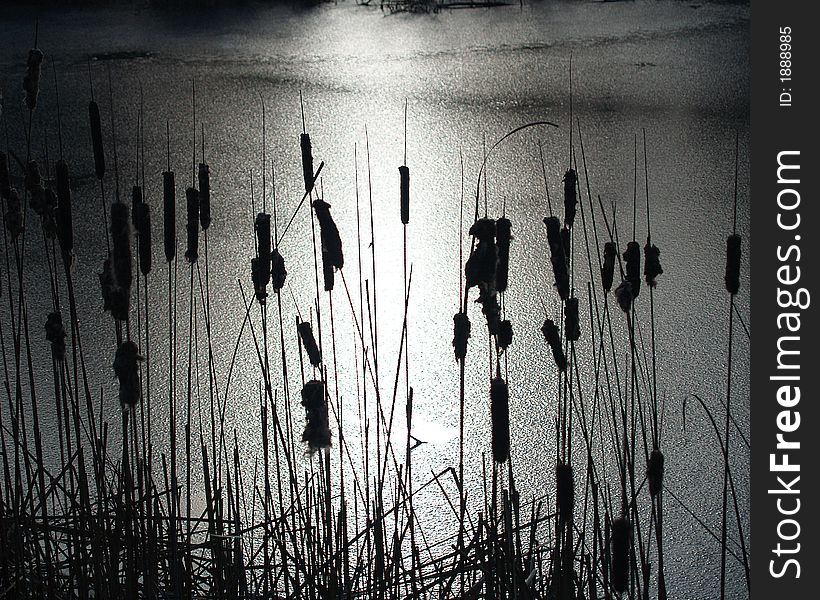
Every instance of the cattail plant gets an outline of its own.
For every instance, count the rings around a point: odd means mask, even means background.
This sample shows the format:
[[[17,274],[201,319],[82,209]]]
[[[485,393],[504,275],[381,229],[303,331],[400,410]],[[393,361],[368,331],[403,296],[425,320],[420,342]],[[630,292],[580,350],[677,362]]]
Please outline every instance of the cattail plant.
[[[513,328],[510,320],[505,319],[499,322],[497,336],[497,343],[500,350],[504,351],[511,345],[513,337]]]
[[[504,216],[496,221],[496,242],[498,250],[498,260],[496,272],[496,290],[499,292],[505,292],[508,285],[510,244],[512,239],[511,232],[511,221]]]
[[[624,312],[629,312],[632,306],[633,300],[632,286],[629,280],[623,280],[616,289],[615,292],[616,299],[619,305]]]
[[[73,252],[73,231],[71,194],[69,174],[67,163],[63,159],[56,161],[56,174],[57,200],[58,204],[56,217],[57,223],[57,234],[61,250],[64,260],[68,260]]]
[[[305,321],[300,321],[297,326],[297,329],[302,345],[308,356],[310,362],[312,366],[317,367],[321,364],[322,357],[314,336],[311,324]]]
[[[113,249],[112,256],[112,264],[116,285],[122,289],[129,290],[132,284],[132,264],[131,231],[129,221],[129,208],[124,202],[114,202],[111,206],[111,237]]]
[[[577,297],[571,297],[566,300],[565,307],[565,335],[568,341],[577,341],[580,337],[579,310],[579,303]]]
[[[489,335],[498,336],[501,324],[501,309],[496,291],[492,288],[482,286],[480,295],[478,301],[482,307],[482,312],[486,319]]]
[[[11,183],[8,159],[6,152],[0,152],[0,194],[2,198],[7,199],[11,190]]]
[[[66,333],[63,325],[61,313],[57,311],[48,314],[45,326],[46,336],[46,340],[50,342],[52,355],[53,360],[58,362],[64,360],[66,352],[66,347],[65,343]]]
[[[737,234],[732,234],[727,237],[727,255],[725,275],[725,282],[727,291],[732,295],[737,294],[739,290],[740,276],[741,250],[741,237]]]
[[[577,209],[577,175],[575,170],[571,168],[565,173],[564,180],[564,189],[565,225],[566,229],[571,229],[574,223]]]
[[[256,217],[254,224],[254,228],[256,235],[257,256],[252,259],[252,276],[256,298],[260,304],[264,304],[267,297],[267,286],[270,281],[271,273],[271,216],[266,213],[259,213]]]
[[[543,221],[546,227],[552,267],[555,279],[555,286],[561,299],[566,300],[569,296],[570,291],[569,286],[569,276],[566,249],[561,233],[560,221],[557,217],[552,216],[550,217],[545,217]]]
[[[574,507],[574,474],[571,464],[561,463],[556,466],[555,472],[556,484],[556,499],[559,518],[565,523],[571,520]]]
[[[640,268],[640,245],[634,240],[627,243],[627,248],[623,255],[625,263],[626,279],[631,285],[631,291],[633,300],[637,298],[639,294],[641,285]]]
[[[612,523],[611,552],[611,579],[612,585],[616,592],[621,593],[626,592],[629,586],[630,574],[630,561],[632,530],[632,525],[629,520],[624,517],[616,518]]]
[[[300,136],[300,142],[302,166],[305,191],[308,195],[313,189],[314,182],[313,164],[312,147],[309,134],[303,132]]]
[[[617,257],[617,249],[615,243],[611,241],[609,241],[604,244],[604,255],[603,264],[601,268],[601,276],[603,289],[605,293],[609,293],[613,285],[615,261]]]
[[[496,274],[498,263],[498,248],[495,243],[496,231],[496,223],[493,219],[483,218],[477,220],[471,227],[469,232],[477,241],[472,253],[465,264],[465,276],[467,288],[475,286],[479,287],[479,297],[477,302],[482,305],[482,312],[486,318],[489,335],[497,335],[500,322],[500,307],[497,295],[496,282]]]
[[[334,267],[329,252],[325,249],[323,247],[321,252],[322,260],[323,286],[324,291],[331,291],[334,289],[335,279]]]
[[[266,285],[271,273],[261,258],[257,257],[253,257],[251,260],[251,274],[255,296],[260,305],[264,305],[266,302],[267,294]]]
[[[278,249],[279,248],[273,248],[271,255],[271,271],[270,275],[271,281],[271,285],[274,291],[278,292],[283,288],[288,274],[285,265],[284,259]]]
[[[498,250],[495,243],[496,229],[496,221],[486,218],[476,220],[468,232],[476,239],[476,245],[465,266],[465,275],[467,288],[483,285],[494,290],[496,285],[495,281],[498,259]]]
[[[28,192],[30,205],[36,214],[42,216],[44,208],[43,204],[44,202],[44,189],[38,163],[32,159],[26,164],[25,177],[25,188]]]
[[[185,257],[189,263],[195,263],[198,259],[199,216],[199,193],[195,188],[190,187],[186,189],[187,213],[187,222],[186,226],[187,238],[187,247]]]
[[[400,182],[400,212],[401,222],[406,226],[409,222],[410,207],[409,194],[409,185],[410,181],[409,168],[405,165],[399,166]]]
[[[491,401],[492,456],[495,463],[502,464],[508,460],[510,451],[510,430],[508,385],[500,376],[491,381],[490,393]]]
[[[166,261],[170,263],[175,258],[176,252],[176,212],[175,175],[173,171],[165,171],[163,174],[163,231],[164,249]]]
[[[312,203],[320,228],[322,249],[327,253],[327,259],[330,265],[338,269],[344,268],[344,259],[341,239],[336,225],[330,212],[330,204],[321,199],[317,199]]]
[[[131,340],[127,340],[119,345],[116,352],[113,367],[116,376],[119,382],[119,398],[123,411],[126,412],[138,403],[140,398],[140,389],[138,371],[138,363],[142,361],[137,344]]]
[[[328,406],[324,383],[317,380],[311,380],[305,384],[301,392],[302,399],[301,404],[305,407],[306,415],[306,424],[302,437],[302,441],[307,442],[310,452],[330,447],[332,440],[332,435],[329,425]]]
[[[647,283],[651,287],[655,287],[657,284],[656,280],[659,275],[663,274],[663,270],[660,263],[660,249],[655,245],[650,243],[649,238],[644,248],[644,277]]]
[[[127,321],[130,308],[130,288],[122,288],[117,284],[112,261],[109,257],[103,264],[103,272],[98,274],[102,290],[103,306],[103,311],[109,311],[114,319],[120,321]]]
[[[663,484],[665,455],[658,449],[653,449],[650,455],[647,470],[647,477],[650,494],[653,498],[661,491]]]
[[[56,213],[58,201],[57,197],[53,190],[49,188],[45,188],[42,193],[41,208],[41,220],[44,234],[47,239],[52,240],[56,238],[57,234],[57,230]]]
[[[544,336],[545,340],[551,348],[556,365],[561,372],[565,372],[567,368],[567,360],[564,352],[558,327],[551,319],[547,318],[541,327],[541,331]]]
[[[200,213],[200,223],[203,231],[207,231],[211,223],[211,199],[210,176],[210,169],[208,164],[203,162],[198,164],[198,178],[200,202],[199,215]]]
[[[30,112],[36,109],[39,92],[41,72],[41,67],[44,57],[43,52],[37,48],[29,50],[26,68],[26,72],[23,81],[23,88],[25,96],[25,103]]]
[[[150,273],[152,266],[151,237],[151,219],[150,206],[144,202],[140,202],[134,207],[135,215],[134,219],[136,230],[138,234],[138,254],[140,269],[141,273],[146,276]]]
[[[454,349],[456,360],[462,360],[466,357],[468,342],[471,331],[471,324],[467,314],[463,312],[458,312],[453,316],[454,324],[454,336],[452,344]]]
[[[132,224],[135,230],[138,230],[137,224],[138,212],[137,207],[144,202],[142,188],[138,185],[134,185],[132,188],[132,199],[131,212]]]

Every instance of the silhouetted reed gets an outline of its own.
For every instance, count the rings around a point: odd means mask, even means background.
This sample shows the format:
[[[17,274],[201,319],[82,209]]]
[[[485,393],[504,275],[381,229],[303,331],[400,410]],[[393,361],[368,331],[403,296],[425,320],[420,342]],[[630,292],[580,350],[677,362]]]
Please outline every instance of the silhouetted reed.
[[[492,453],[493,459],[496,463],[503,464],[508,460],[510,453],[510,427],[509,404],[509,395],[507,383],[502,378],[498,377],[491,381],[490,391],[491,407]]]

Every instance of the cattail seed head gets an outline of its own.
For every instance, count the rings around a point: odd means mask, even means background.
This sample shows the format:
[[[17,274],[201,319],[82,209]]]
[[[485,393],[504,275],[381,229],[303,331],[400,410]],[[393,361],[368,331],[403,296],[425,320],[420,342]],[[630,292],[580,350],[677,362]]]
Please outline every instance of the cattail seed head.
[[[138,236],[138,249],[140,269],[141,273],[146,277],[150,272],[152,267],[151,234],[151,214],[149,205],[144,202],[140,202],[134,208],[135,218],[134,216],[135,225]]]
[[[577,207],[577,175],[575,169],[569,169],[564,176],[564,196],[565,218],[565,225],[567,229],[571,229],[574,223]]]
[[[663,270],[659,260],[660,252],[658,247],[648,242],[644,247],[644,277],[647,283],[651,287],[655,287],[657,284],[656,278],[663,273]]]
[[[65,161],[61,160],[56,161],[56,174],[57,196],[58,205],[56,218],[57,222],[57,233],[61,250],[64,260],[68,260],[73,251],[73,234],[72,209],[70,183],[68,167]]]
[[[113,318],[119,321],[123,321],[127,320],[130,309],[130,288],[124,289],[119,286],[116,281],[112,259],[108,257],[103,264],[103,272],[98,274],[100,283],[103,301],[103,310],[110,312]]]
[[[616,288],[615,293],[616,299],[619,305],[624,312],[628,313],[632,307],[633,301],[632,288],[631,283],[627,280],[625,280]]]
[[[492,380],[490,389],[491,405],[492,447],[493,458],[496,463],[503,464],[508,460],[510,451],[510,430],[508,386],[506,382],[499,377]]]
[[[27,62],[27,67],[23,82],[23,87],[25,94],[25,103],[28,109],[32,111],[36,108],[39,91],[41,68],[44,56],[41,50],[36,48],[29,51]]]
[[[38,163],[32,159],[26,164],[25,183],[25,189],[29,192],[30,200],[30,204],[35,213],[42,216],[44,208],[44,189]]]
[[[267,263],[261,257],[255,257],[251,259],[251,270],[252,280],[254,287],[255,296],[260,305],[266,304],[267,292],[266,288],[270,273]]]
[[[113,367],[116,376],[119,381],[119,398],[123,411],[126,412],[140,401],[140,388],[138,372],[138,363],[142,361],[143,357],[139,355],[139,350],[135,342],[128,340],[119,345],[116,352]]]
[[[314,336],[311,323],[304,321],[298,323],[297,328],[303,347],[308,355],[309,360],[312,366],[317,367],[321,364],[321,355]]]
[[[66,333],[63,324],[60,312],[53,312],[48,315],[45,326],[46,336],[46,340],[51,343],[52,359],[58,362],[64,360],[66,352],[66,347],[65,343]]]
[[[24,231],[22,206],[20,196],[15,188],[10,188],[7,198],[6,221],[6,226],[10,233],[14,241]]]
[[[661,491],[663,484],[665,455],[658,449],[654,449],[650,455],[647,470],[647,474],[650,496],[654,498]]]
[[[256,235],[257,257],[252,260],[252,276],[257,300],[263,305],[267,296],[266,289],[271,277],[271,216],[266,213],[259,213],[256,217],[254,225]]]
[[[479,286],[479,298],[475,301],[481,304],[483,313],[486,319],[488,332],[491,336],[499,334],[501,308],[498,300],[498,296],[494,289],[481,283]]]
[[[322,251],[322,264],[324,287],[324,291],[333,291],[335,282],[334,266],[329,253],[324,248]]]
[[[572,466],[569,464],[558,464],[555,469],[556,481],[556,497],[558,512],[560,518],[562,522],[566,522],[571,521],[574,507],[574,475]]]
[[[623,255],[625,263],[626,278],[631,285],[633,301],[638,297],[640,290],[641,283],[640,270],[640,245],[635,241],[631,241],[627,244],[627,248]]]
[[[210,177],[210,172],[209,165],[205,163],[199,163],[198,168],[198,178],[200,201],[200,222],[203,232],[207,230],[211,223],[211,200]]]
[[[123,289],[130,289],[132,282],[132,261],[131,238],[131,229],[129,221],[129,210],[126,204],[120,201],[112,203],[110,213],[113,268],[116,284]]]
[[[302,437],[302,442],[307,442],[310,452],[330,447],[332,443],[332,436],[329,424],[328,406],[324,383],[317,380],[311,380],[305,384],[301,392],[302,398],[301,403],[306,412],[306,425]]]
[[[471,325],[467,314],[463,312],[458,312],[453,316],[454,324],[454,338],[452,344],[454,348],[455,356],[457,360],[462,360],[466,357],[468,341],[471,331]]]
[[[741,253],[741,236],[734,234],[727,237],[727,258],[725,276],[725,282],[727,291],[733,295],[738,293],[739,288]]]
[[[8,157],[5,152],[0,152],[0,195],[3,199],[7,199],[11,189],[11,183],[8,159]]]
[[[283,287],[285,283],[287,275],[284,259],[277,248],[273,248],[271,256],[271,284],[274,291],[279,292]]]
[[[175,194],[175,176],[174,172],[163,172],[163,229],[164,249],[166,261],[170,263],[175,258],[176,252],[176,217]]]
[[[138,213],[137,206],[143,203],[143,194],[142,189],[139,185],[132,186],[132,199],[131,212],[132,224],[135,230],[138,230],[137,223]]]
[[[186,226],[187,238],[187,247],[185,257],[189,263],[195,263],[198,259],[199,218],[199,193],[195,188],[190,187],[186,189],[187,213],[187,222]]]
[[[493,242],[479,241],[466,263],[465,268],[465,276],[466,284],[468,289],[474,286],[483,286],[495,289],[496,284],[495,279],[498,261],[497,248]]]
[[[409,195],[409,185],[410,181],[409,168],[406,166],[399,166],[400,180],[400,214],[402,223],[406,225],[409,223],[409,212],[410,208]]]
[[[41,209],[42,225],[45,237],[50,240],[56,239],[57,235],[57,227],[56,216],[58,200],[56,194],[49,188],[45,188],[42,194]]]
[[[344,259],[341,239],[336,225],[330,212],[330,204],[321,199],[317,199],[312,203],[320,228],[322,248],[327,253],[329,262],[334,268],[341,269],[344,265]]]
[[[95,167],[95,173],[98,180],[103,180],[105,172],[105,160],[103,148],[101,121],[99,107],[96,102],[92,100],[89,104],[89,113],[92,141],[92,145]]]
[[[579,303],[577,298],[571,297],[566,300],[565,307],[565,334],[568,341],[577,341],[580,337],[579,312]]]
[[[609,293],[613,285],[615,261],[617,257],[617,249],[615,243],[610,241],[605,243],[604,248],[604,256],[603,265],[601,269],[602,286],[605,293]]]
[[[566,300],[569,296],[569,277],[567,259],[564,242],[562,237],[560,223],[557,217],[552,216],[544,218],[544,222],[546,226],[549,246],[550,250],[550,257],[555,279],[555,285],[561,299]]]
[[[495,292],[496,286],[496,273],[498,265],[498,248],[495,243],[496,224],[493,219],[483,218],[476,221],[469,230],[469,234],[476,238],[477,243],[465,266],[465,274],[466,284],[468,289],[476,285],[484,287],[489,291]]]
[[[303,176],[306,193],[310,193],[313,188],[313,173],[314,175],[313,164],[312,147],[310,137],[308,133],[302,133],[300,136],[300,141],[302,164]]]
[[[567,368],[567,360],[561,342],[560,333],[558,327],[551,319],[547,318],[542,326],[541,331],[545,339],[551,348],[556,365],[561,372],[565,372]]]
[[[613,587],[617,593],[623,593],[627,591],[629,585],[630,573],[630,557],[632,530],[632,526],[629,520],[623,517],[620,517],[612,522],[611,552],[612,570],[611,579]]]
[[[262,259],[262,263],[268,264],[271,258],[271,215],[266,213],[258,213],[254,223],[254,229],[256,234],[257,256]]]
[[[507,320],[501,320],[499,323],[497,337],[497,342],[499,349],[503,352],[511,345],[513,337],[513,330],[511,321]]]
[[[512,239],[511,230],[511,221],[504,216],[496,221],[496,240],[498,251],[498,260],[496,272],[496,288],[498,292],[505,292],[508,286],[509,266],[509,258],[510,244]]]
[[[490,242],[494,243],[496,234],[496,223],[494,220],[487,218],[481,218],[474,222],[469,231],[469,235],[474,236],[478,242]]]

